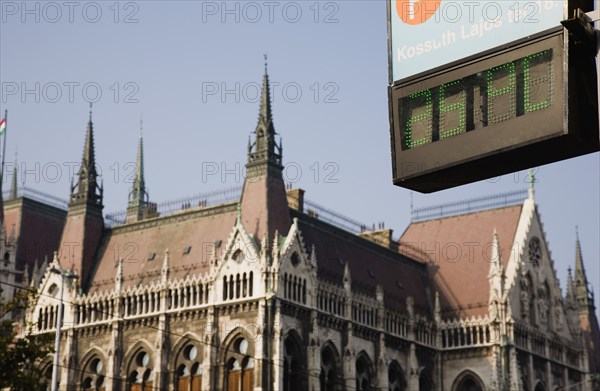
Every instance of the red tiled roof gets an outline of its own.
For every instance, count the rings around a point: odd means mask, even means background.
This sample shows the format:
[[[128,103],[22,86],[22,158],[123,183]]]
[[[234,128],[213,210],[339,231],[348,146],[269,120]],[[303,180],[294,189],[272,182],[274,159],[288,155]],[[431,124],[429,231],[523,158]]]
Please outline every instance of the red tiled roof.
[[[427,282],[426,269],[423,265],[402,255],[382,247],[370,241],[308,216],[295,212],[295,216],[299,217],[299,227],[308,251],[315,245],[317,260],[317,272],[320,279],[328,280],[343,286],[344,263],[348,263],[352,282],[352,289],[364,293],[374,296],[376,291],[376,286],[381,285],[384,289],[384,301],[387,307],[399,310],[405,311],[406,298],[412,295],[415,305],[415,313],[431,316],[432,311],[430,307],[426,286]]]
[[[461,215],[413,223],[409,225],[400,240],[402,244],[418,248],[428,254],[428,265],[432,288],[439,292],[443,318],[486,315],[488,310],[489,288],[488,277],[494,228],[497,232],[503,267],[506,269],[521,212],[522,204]]]
[[[229,204],[218,207],[192,209],[173,215],[121,226],[106,231],[96,261],[98,266],[94,272],[89,292],[113,290],[116,271],[116,259],[123,258],[123,289],[160,280],[160,272],[163,264],[165,249],[169,250],[170,278],[183,278],[187,275],[201,275],[209,272],[211,253],[216,240],[222,241],[217,254],[225,248],[227,240],[235,225],[236,215],[236,204]],[[191,245],[189,254],[183,255],[183,249]],[[148,259],[151,252],[156,254],[153,260]]]

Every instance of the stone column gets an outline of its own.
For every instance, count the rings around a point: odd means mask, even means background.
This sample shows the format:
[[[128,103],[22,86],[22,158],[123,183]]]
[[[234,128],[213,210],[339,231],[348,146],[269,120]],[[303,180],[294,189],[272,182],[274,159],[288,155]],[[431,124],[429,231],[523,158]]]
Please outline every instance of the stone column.
[[[320,387],[319,378],[320,380],[321,364],[321,344],[326,341],[321,340],[319,333],[319,328],[318,323],[317,312],[314,308],[311,312],[311,326],[308,337],[307,358],[308,382],[308,387],[309,391],[318,391]]]
[[[219,338],[218,329],[218,320],[216,314],[215,306],[210,306],[207,310],[206,322],[204,326],[204,330],[203,337],[205,342],[204,351],[204,356],[202,364],[203,373],[201,389],[203,390],[216,389],[217,379],[219,366],[218,355]]]
[[[419,390],[419,365],[418,360],[416,354],[416,347],[414,343],[410,343],[409,352],[407,374],[407,390]]]
[[[284,355],[284,344],[282,332],[281,307],[280,301],[274,298],[273,299],[272,299],[276,304],[272,307],[274,310],[272,328],[272,352],[271,356],[273,371],[272,386],[274,390],[283,390],[283,377]]]
[[[342,349],[341,353],[343,377],[345,386],[347,390],[352,390],[356,389],[355,359],[355,355],[353,349],[352,343],[351,343],[353,335],[353,327],[351,322],[348,322],[343,336],[341,345]]]
[[[156,335],[156,339],[154,347],[154,378],[153,383],[155,388],[162,390],[166,389],[169,385],[169,373],[167,369],[168,365],[168,352],[170,349],[168,337],[168,327],[169,329],[167,314],[163,313],[159,315],[158,329]]]
[[[385,355],[385,334],[382,332],[380,332],[378,340],[375,345],[376,347],[376,355],[377,385],[377,389],[384,391],[387,391],[389,387],[388,364]]]
[[[533,389],[535,378],[534,366],[533,361],[533,356],[530,354],[528,358],[529,376],[528,380],[527,378],[528,384],[528,388],[529,390],[533,390]],[[531,342],[530,345],[531,347]]]

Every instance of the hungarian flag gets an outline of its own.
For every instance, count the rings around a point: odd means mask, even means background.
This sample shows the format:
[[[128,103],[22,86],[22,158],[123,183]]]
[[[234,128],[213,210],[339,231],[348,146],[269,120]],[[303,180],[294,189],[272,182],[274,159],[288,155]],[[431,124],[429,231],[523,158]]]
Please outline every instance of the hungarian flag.
[[[6,118],[1,120],[0,121],[0,135],[4,134],[4,133],[6,129]]]

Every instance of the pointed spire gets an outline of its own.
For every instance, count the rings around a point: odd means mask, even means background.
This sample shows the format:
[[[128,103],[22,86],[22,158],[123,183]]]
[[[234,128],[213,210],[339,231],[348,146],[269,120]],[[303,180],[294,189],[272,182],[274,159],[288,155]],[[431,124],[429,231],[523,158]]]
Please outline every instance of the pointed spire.
[[[123,276],[123,260],[124,259],[120,258],[117,261],[117,267],[115,279],[115,291],[120,292],[122,288]]]
[[[434,309],[434,318],[436,322],[440,322],[441,320],[441,308],[439,296],[439,292],[437,290],[435,294]]]
[[[18,154],[16,150],[15,152],[15,164],[14,166],[12,180],[10,194],[10,199],[14,199],[13,200],[17,198],[18,190],[17,186],[18,186],[17,178],[18,172]]]
[[[148,193],[145,186],[144,167],[143,137],[142,131],[143,127],[143,121],[141,118],[140,123],[139,137],[135,169],[135,175],[132,187],[129,196],[129,206],[145,206],[148,202]]]
[[[241,200],[241,220],[246,232],[254,236],[257,244],[262,243],[265,237],[272,237],[276,229],[281,233],[289,232],[291,221],[283,176],[283,170],[281,150],[281,146],[276,143],[275,138],[276,134],[273,124],[269,91],[269,84],[268,73],[264,73],[259,120],[254,133],[254,141],[250,143],[246,168],[246,175]]]
[[[162,268],[161,271],[161,278],[162,282],[166,284],[168,277],[170,264],[169,266],[169,251],[168,247],[165,251]]]
[[[89,203],[102,206],[102,190],[97,181],[98,177],[96,169],[93,128],[92,115],[92,105],[90,102],[90,114],[87,129],[82,160],[78,176],[78,180],[76,185],[72,187],[71,204]]]
[[[534,190],[534,186],[536,181],[535,177],[534,170],[533,168],[530,168],[528,172],[529,184],[529,188],[528,195],[529,193],[529,198],[533,200],[534,198],[535,191]]]
[[[281,144],[278,146],[275,139],[276,134],[273,122],[270,94],[270,86],[266,62],[265,65],[265,73],[263,77],[263,81],[261,95],[261,100],[258,123],[255,130],[255,139],[254,143],[249,145],[248,164],[257,163],[270,163],[281,167]]]
[[[591,307],[594,307],[594,303],[593,294],[590,292],[582,255],[580,239],[579,238],[578,227],[576,227],[576,244],[575,267],[575,273],[574,277],[575,285],[575,294],[580,310],[586,310]]]
[[[351,283],[352,279],[351,278],[351,274],[348,261],[347,263],[346,261],[344,264],[344,277],[343,282],[344,288],[346,291],[350,291],[351,287]]]
[[[494,228],[492,245],[491,252],[490,267],[488,275],[490,291],[490,295],[489,297],[490,303],[496,299],[502,299],[504,292],[503,293],[504,285],[504,276],[503,267],[501,261],[501,255],[498,237],[496,229]]]
[[[493,276],[501,275],[502,272],[502,268],[500,256],[501,256],[500,251],[499,243],[496,228],[494,228],[492,245],[491,249],[490,268],[488,276],[490,278],[495,277]]]

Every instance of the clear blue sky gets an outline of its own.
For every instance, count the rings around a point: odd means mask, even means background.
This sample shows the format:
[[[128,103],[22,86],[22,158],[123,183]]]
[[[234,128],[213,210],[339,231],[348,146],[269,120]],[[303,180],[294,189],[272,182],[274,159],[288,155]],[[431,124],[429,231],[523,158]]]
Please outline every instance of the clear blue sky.
[[[269,54],[269,72],[274,86],[273,105],[276,129],[283,137],[288,180],[302,173],[295,185],[307,190],[307,198],[368,224],[383,221],[399,235],[410,221],[410,192],[392,185],[388,122],[386,14],[384,1],[300,2],[274,2],[271,9],[263,3],[160,1],[77,3],[71,10],[59,2],[59,10],[37,2],[0,2],[0,78],[4,94],[0,106],[9,110],[8,156],[11,161],[18,146],[18,160],[26,164],[26,186],[67,199],[70,162],[80,162],[89,100],[95,98],[95,86],[103,92],[94,109],[97,159],[104,177],[106,213],[127,207],[128,179],[135,157],[140,117],[143,113],[147,182],[152,200],[161,201],[242,184],[240,175],[207,175],[207,169],[244,167],[248,134],[255,129],[258,113],[256,87],[261,81],[265,52]],[[541,167],[537,170],[536,199],[561,283],[565,287],[567,265],[574,263],[576,224],[579,228],[589,278],[600,296],[599,155],[595,154]],[[414,205],[418,207],[527,188],[525,171],[429,195],[414,193]],[[23,88],[34,90],[39,82],[39,92],[22,96]],[[83,86],[87,84],[87,96],[83,97]]]

